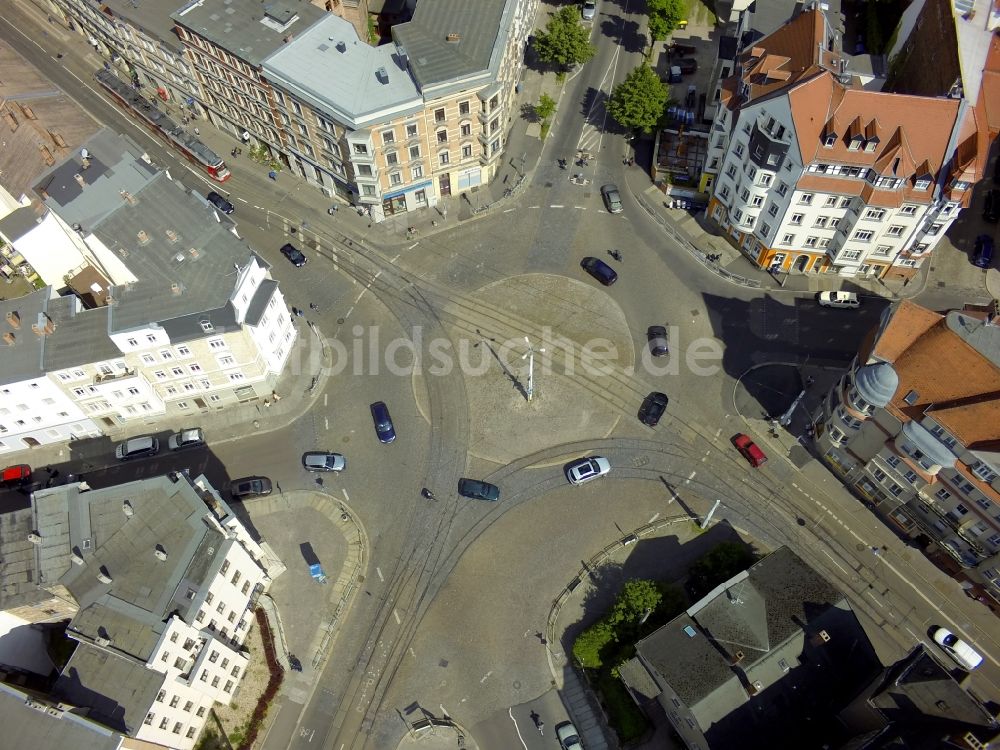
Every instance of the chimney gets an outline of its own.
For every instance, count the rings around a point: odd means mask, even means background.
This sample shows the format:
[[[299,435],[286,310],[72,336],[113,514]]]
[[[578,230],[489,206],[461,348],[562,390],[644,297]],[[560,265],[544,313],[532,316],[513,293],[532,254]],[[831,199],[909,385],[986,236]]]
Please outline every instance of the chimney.
[[[32,331],[38,336],[43,337],[52,334],[54,331],[55,326],[51,318],[45,312],[39,312],[37,320],[37,323],[32,325]]]
[[[174,296],[179,296],[182,292],[182,288],[180,284],[175,282],[171,284],[171,291]]]
[[[5,332],[3,335],[3,341],[9,346],[14,346],[16,339],[15,335],[11,332]]]
[[[51,166],[55,163],[55,159],[52,154],[48,147],[44,145],[39,145],[39,150],[41,153],[43,160],[47,166]]]
[[[171,243],[176,243],[178,240],[178,235],[174,230],[168,229],[165,232],[168,239]]]
[[[11,132],[15,132],[19,126],[18,122],[15,116],[10,111],[5,111],[3,114],[4,119],[7,123],[11,131]]]
[[[122,190],[120,193],[121,197],[128,203],[133,206],[137,205],[138,203],[137,199],[130,193],[128,191]]]
[[[75,173],[74,178],[81,187],[85,187],[87,183],[84,178],[80,173]]]
[[[340,52],[345,54],[347,47],[346,42],[342,41],[338,41],[336,45],[336,49]]]
[[[21,110],[25,117],[29,120],[35,120],[37,119],[33,111],[29,106],[25,105],[18,104]]]
[[[388,72],[385,67],[381,67],[376,70],[376,77],[378,81],[384,85],[388,84],[389,80]]]
[[[290,33],[283,38],[283,42],[284,44],[288,44],[292,41],[294,40],[294,33]]]
[[[49,135],[57,147],[64,148],[66,147],[66,143],[63,137],[57,132],[52,131],[48,131]]]
[[[140,230],[137,234],[137,238],[140,245],[145,245],[149,243],[150,239],[148,235],[144,230]]]
[[[6,320],[9,325],[16,330],[20,328],[21,323],[19,314],[15,311],[9,311],[6,315]]]
[[[457,33],[448,33],[446,36],[446,41],[450,43],[458,43],[461,39],[461,35]]]
[[[820,646],[830,641],[831,638],[827,631],[821,630],[812,636],[811,641],[812,645],[816,646]]]

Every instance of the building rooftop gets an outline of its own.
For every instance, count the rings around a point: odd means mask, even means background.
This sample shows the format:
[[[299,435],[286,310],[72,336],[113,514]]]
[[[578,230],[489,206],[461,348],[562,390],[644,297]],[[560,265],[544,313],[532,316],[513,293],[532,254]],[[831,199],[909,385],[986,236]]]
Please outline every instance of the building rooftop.
[[[4,147],[0,151],[0,183],[16,200],[30,194],[35,178],[50,165],[67,157],[100,129],[100,125],[73,100],[46,78],[4,41],[0,40],[0,70],[5,71],[0,81],[0,119],[6,120],[2,123]],[[17,126],[12,130],[11,121]]]
[[[15,209],[0,220],[0,235],[11,243],[15,243],[26,234],[35,229],[43,219],[38,206],[22,206]]]
[[[352,24],[332,13],[327,15],[266,59],[262,67],[268,77],[322,111],[332,110],[331,115],[357,129],[366,127],[372,119],[381,123],[384,119],[422,110],[423,99],[401,55],[394,44],[386,44],[374,47],[360,40]]]
[[[192,0],[169,15],[178,23],[256,67],[277,50],[308,29],[317,21],[329,14],[306,0],[271,0],[265,3],[258,0]]]
[[[393,38],[405,51],[413,74],[421,90],[495,71],[503,46],[501,32],[507,33],[515,3],[511,0],[477,0],[471,3],[466,0],[423,0],[417,3],[411,21],[392,27]]]
[[[4,742],[8,747],[25,748],[72,748],[76,750],[117,750],[122,740],[118,734],[80,714],[73,711],[71,706],[58,707],[47,700],[22,691],[16,687],[0,682],[0,722],[4,727]]]
[[[135,736],[164,682],[164,674],[147,668],[144,663],[81,642],[64,668],[53,689],[54,695],[69,703],[87,707],[92,718],[123,734]]]
[[[171,612],[185,613],[191,604],[186,591],[203,586],[214,563],[224,558],[227,545],[231,544],[215,525],[204,520],[211,512],[195,487],[183,474],[172,474],[96,490],[82,491],[77,483],[34,492],[36,529],[43,542],[38,546],[39,580],[43,585],[62,584],[81,607],[70,624],[70,630],[85,640],[108,639],[112,650],[143,662],[152,654]],[[73,564],[72,555],[82,558],[82,564]]]
[[[148,37],[162,41],[171,50],[182,51],[183,46],[174,30],[175,24],[170,14],[177,6],[178,2],[138,2],[134,0],[101,0],[102,11],[111,18],[121,18],[144,33]]]
[[[28,541],[28,536],[34,529],[34,518],[31,506],[17,509],[5,509],[0,515],[0,610],[5,610],[47,599],[50,595],[38,586],[37,562],[35,556],[35,545]]]
[[[7,384],[44,376],[46,372],[43,360],[43,338],[32,332],[32,325],[37,323],[47,306],[49,293],[48,289],[43,289],[18,298],[0,301],[0,330],[9,338],[0,341],[0,384]]]

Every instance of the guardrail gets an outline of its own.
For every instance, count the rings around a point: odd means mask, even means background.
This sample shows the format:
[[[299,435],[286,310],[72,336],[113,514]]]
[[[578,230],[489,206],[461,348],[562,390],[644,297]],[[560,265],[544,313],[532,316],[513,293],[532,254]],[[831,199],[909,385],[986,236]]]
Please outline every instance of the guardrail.
[[[697,248],[686,235],[681,232],[650,206],[640,194],[635,194],[636,199],[645,211],[682,247],[714,274],[734,284],[749,288],[761,288],[761,282],[751,279],[730,272],[709,260],[707,255]]]

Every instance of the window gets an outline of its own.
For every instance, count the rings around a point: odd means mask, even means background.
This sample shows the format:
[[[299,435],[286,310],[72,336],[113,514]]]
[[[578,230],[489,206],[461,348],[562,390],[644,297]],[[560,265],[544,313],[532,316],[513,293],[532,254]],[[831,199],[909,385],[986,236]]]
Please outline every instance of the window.
[[[441,123],[446,120],[446,113],[444,108],[440,108],[435,110],[434,114],[435,122]]]
[[[127,340],[127,344],[132,347],[134,347],[138,346],[138,341],[134,338],[128,338]]]
[[[447,143],[448,139],[447,130],[440,130],[436,132],[437,142],[439,143]]]
[[[892,251],[892,247],[887,245],[877,245],[874,251],[873,255],[877,257],[888,257]]]
[[[828,196],[825,200],[825,207],[835,207],[837,204],[837,196]]]
[[[891,454],[885,457],[885,462],[889,465],[893,467],[898,467],[901,461],[901,459],[897,456]]]
[[[162,717],[159,727],[162,730],[168,729],[167,728],[169,721],[168,717],[164,717],[163,719]]]
[[[726,170],[726,175],[735,180],[737,169],[735,165],[730,164]]]
[[[935,492],[935,497],[942,501],[946,501],[953,496],[947,489],[941,488]]]
[[[874,468],[872,472],[873,477],[880,483],[887,477],[887,474],[879,468]]]
[[[210,332],[214,330],[213,324],[208,319],[204,319],[198,322],[203,332]],[[166,352],[167,356],[164,357],[165,360],[170,358],[169,352]],[[163,356],[165,352],[161,352],[161,356]]]
[[[466,137],[471,136],[471,125],[468,123],[462,123],[460,126],[460,130],[461,136]]]
[[[357,165],[358,173],[359,175],[369,177],[373,174],[371,165],[366,164]]]
[[[218,687],[220,681],[220,677],[218,676],[214,676],[211,682],[211,685],[213,688]]]
[[[249,590],[250,586],[250,581],[248,580],[249,581],[245,581],[243,586],[241,589],[241,594],[246,595]]]
[[[795,235],[790,233],[784,235],[781,242],[786,245],[790,245],[794,244],[795,240]]]
[[[988,483],[992,482],[997,478],[998,474],[987,464],[979,460],[972,468],[972,472],[979,478]]]
[[[210,339],[208,343],[211,349],[218,349],[223,348],[227,345],[224,340],[220,338]]]
[[[181,722],[175,722],[174,726],[172,730],[172,733],[176,734],[180,734],[182,727],[183,726]]]
[[[765,187],[767,187],[771,185],[773,178],[771,175],[765,174],[761,174],[758,180],[758,185]]]
[[[413,123],[406,124],[406,136],[409,138],[416,137],[418,132],[417,124]]]
[[[846,197],[840,198],[839,208],[847,209],[851,207],[851,199]]]
[[[203,717],[206,711],[206,708],[202,706],[198,708],[196,712],[196,716],[200,718]]]
[[[892,483],[889,488],[890,493],[894,496],[898,496],[902,493],[903,489],[901,486],[895,483]]]
[[[470,112],[470,106],[469,101],[463,101],[459,103],[459,115],[468,115]]]
[[[230,562],[226,559],[221,566],[221,571],[220,571],[222,575],[225,575],[230,567]],[[210,604],[210,599],[209,602]]]
[[[390,144],[394,143],[394,132],[390,130],[388,131],[382,131],[382,138],[383,144]]]
[[[234,586],[238,583],[241,578],[241,573],[238,571],[236,571],[233,576],[231,580],[232,585],[234,585]]]
[[[907,470],[904,474],[904,478],[911,484],[915,484],[919,479],[918,474],[912,470]]]
[[[872,238],[874,234],[872,231],[866,230],[861,230],[856,232],[852,239],[856,241],[869,242]]]
[[[449,163],[449,153],[445,151],[439,154],[439,160],[440,164],[445,165]]]
[[[779,195],[783,197],[787,194],[788,190],[788,185],[783,182],[780,182],[777,191]]]
[[[805,215],[800,213],[796,213],[791,216],[790,224],[797,226],[802,224],[804,216]]]
[[[813,201],[814,195],[812,194],[806,193],[802,194],[799,200],[799,204],[804,205],[811,205]]]
[[[915,214],[918,206],[911,204],[905,204],[899,209],[899,214],[903,216],[911,216]]]
[[[179,702],[180,698],[180,697],[176,695],[171,698],[171,699],[169,704],[171,708],[176,708]]]
[[[762,224],[760,232],[763,237],[767,237],[771,230],[771,226],[766,223]]]
[[[915,189],[920,190],[927,190],[930,186],[930,181],[926,179],[918,179],[915,184]]]
[[[402,184],[402,178],[401,173],[397,172],[392,172],[389,176],[390,180],[390,184],[394,186]]]
[[[778,206],[775,204],[771,204],[768,209],[768,214],[772,217],[776,217],[778,212]]]
[[[386,164],[392,166],[398,164],[398,156],[396,152],[386,154]]]
[[[234,684],[232,680],[227,680],[223,688],[226,693],[231,692],[233,685]]]
[[[816,228],[824,228],[828,225],[829,217],[827,216],[820,216],[815,219],[814,226]]]
[[[195,726],[190,726],[192,727],[189,727],[186,733],[186,738],[191,738],[194,736],[195,730]]]
[[[411,159],[420,159],[420,149],[419,145],[414,145],[409,148],[409,155]]]
[[[737,142],[734,149],[736,156],[741,158],[743,155],[745,150],[743,145]]]
[[[750,202],[751,207],[758,207],[762,205],[763,201],[763,196],[753,196]]]
[[[467,144],[462,147],[462,158],[471,158],[473,155],[473,150],[472,146]]]
[[[868,208],[864,216],[864,220],[880,221],[884,218],[885,214],[885,210],[880,208]]]
[[[815,247],[819,238],[815,236],[809,236],[804,243],[805,247]]]
[[[423,174],[422,165],[418,165],[411,168],[411,179],[415,180],[422,178]]]
[[[368,153],[367,146],[364,144],[353,144],[353,152],[357,155],[367,155]]]
[[[165,698],[166,692],[165,690],[160,690],[155,700],[158,702],[163,702],[164,698]]]
[[[190,349],[186,345],[182,345],[177,347],[177,353],[179,357],[187,357],[191,355]]]
[[[887,236],[892,237],[898,237],[902,236],[905,227],[900,225],[893,225],[888,228],[887,232]]]

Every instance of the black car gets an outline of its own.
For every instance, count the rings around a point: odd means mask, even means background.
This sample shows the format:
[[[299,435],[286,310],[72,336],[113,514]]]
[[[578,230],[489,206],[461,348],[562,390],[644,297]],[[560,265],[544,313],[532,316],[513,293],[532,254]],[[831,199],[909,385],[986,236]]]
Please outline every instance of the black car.
[[[238,500],[248,498],[271,495],[272,489],[272,485],[271,480],[266,477],[256,476],[250,476],[235,480],[232,484],[231,489],[231,493],[233,498]]]
[[[597,280],[604,286],[609,286],[615,283],[618,277],[616,272],[609,266],[601,260],[597,258],[588,256],[581,261],[581,267]]]
[[[370,405],[370,409],[378,439],[383,443],[389,443],[395,440],[396,436],[393,423],[387,407],[384,402],[379,401]]]
[[[306,264],[307,260],[306,256],[293,245],[289,243],[281,247],[280,251],[291,263],[297,267],[301,267]]]
[[[207,200],[215,206],[220,211],[226,214],[231,214],[234,212],[235,208],[233,204],[225,198],[216,192],[212,191],[206,195]]]
[[[682,73],[686,75],[694,74],[697,70],[697,60],[694,58],[682,58],[671,63],[679,67],[680,67]]]
[[[465,478],[461,478],[458,483],[458,493],[465,497],[487,501],[497,501],[499,498],[499,488],[492,484],[482,481]]]
[[[651,392],[644,400],[638,413],[639,420],[644,424],[652,427],[657,425],[664,413],[668,403],[668,399],[667,395],[661,392]]]
[[[984,206],[983,219],[990,223],[997,223],[1000,218],[1000,189],[992,189],[986,192]]]
[[[654,325],[647,328],[647,339],[651,354],[655,357],[666,356],[669,352],[667,334],[667,330],[664,326]]]
[[[983,269],[989,269],[992,262],[994,251],[994,246],[993,239],[988,235],[984,234],[977,237],[975,241],[974,252],[972,258],[972,263],[977,267]]]

